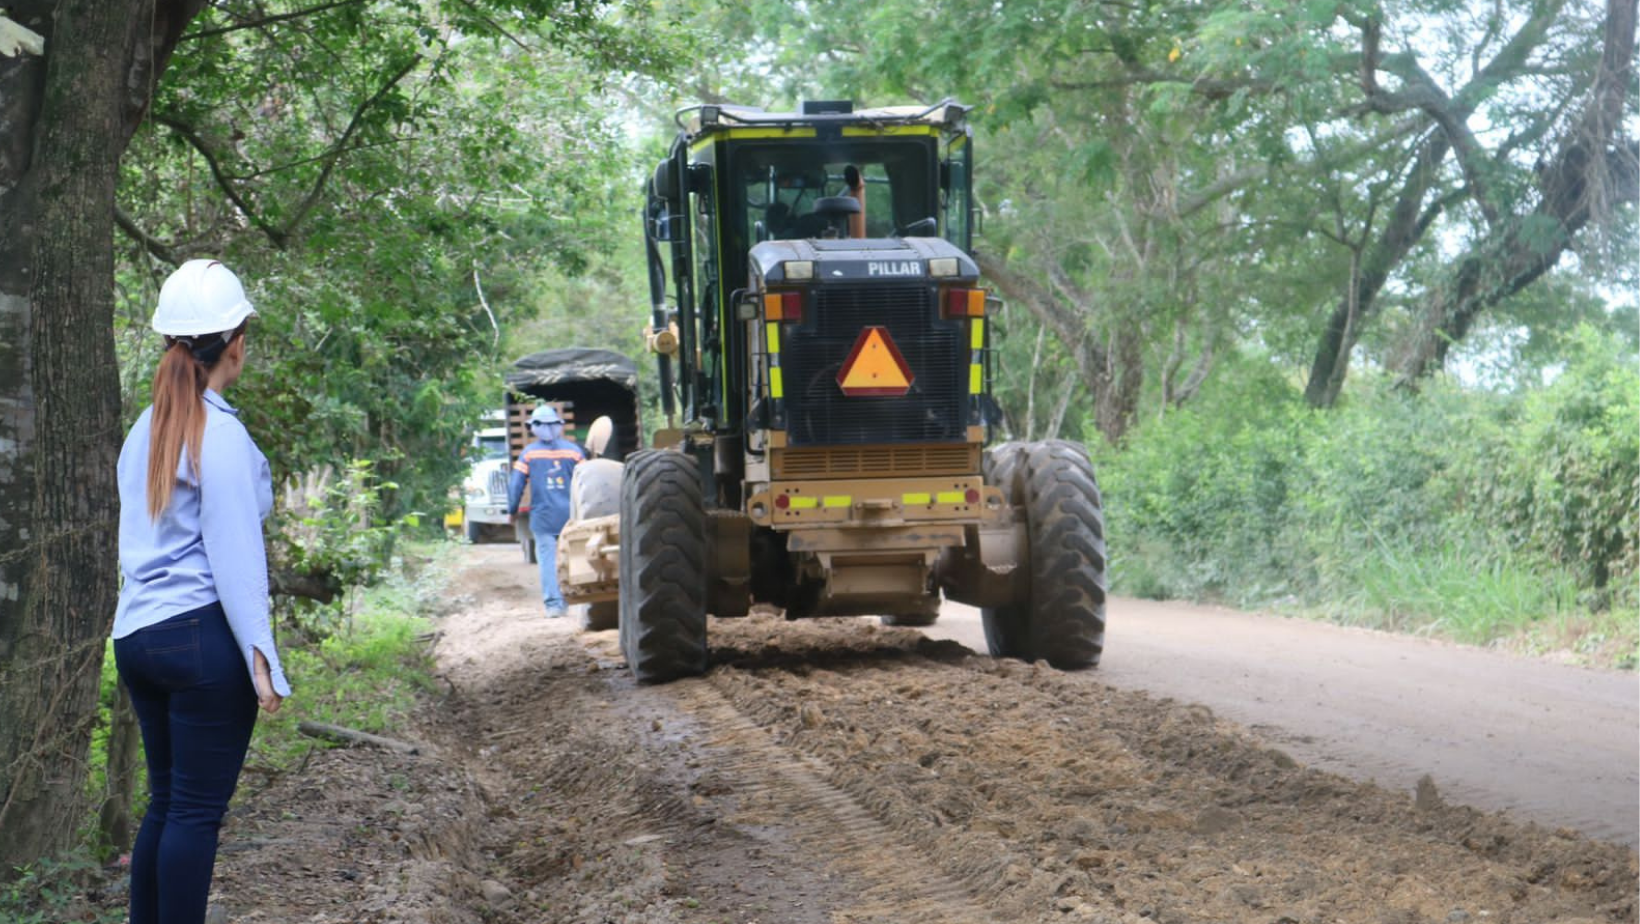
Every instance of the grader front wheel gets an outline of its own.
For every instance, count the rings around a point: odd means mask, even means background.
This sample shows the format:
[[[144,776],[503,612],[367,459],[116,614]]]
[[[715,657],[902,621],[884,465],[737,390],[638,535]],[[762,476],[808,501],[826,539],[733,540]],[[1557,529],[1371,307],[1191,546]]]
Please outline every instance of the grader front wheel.
[[[704,673],[707,659],[706,513],[700,477],[693,458],[673,451],[648,451],[635,454],[626,461],[621,491],[619,560],[620,586],[618,623],[621,648],[631,669],[639,682],[656,683]]]
[[[1030,566],[1021,596],[1009,605],[983,611],[988,646],[993,656],[1043,660],[1062,670],[1094,667],[1102,655],[1106,606],[1106,554],[1101,497],[1090,461],[1082,447],[1057,439],[1011,449],[1007,443],[991,456],[991,470],[1014,504],[1025,510]]]

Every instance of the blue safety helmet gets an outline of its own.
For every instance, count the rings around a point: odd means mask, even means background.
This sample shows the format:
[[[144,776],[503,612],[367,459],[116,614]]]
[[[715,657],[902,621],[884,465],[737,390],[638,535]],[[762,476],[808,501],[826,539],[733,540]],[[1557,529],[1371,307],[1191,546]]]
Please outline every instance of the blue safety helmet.
[[[531,426],[542,424],[562,424],[563,421],[556,408],[549,404],[541,404],[534,409],[529,420]]]

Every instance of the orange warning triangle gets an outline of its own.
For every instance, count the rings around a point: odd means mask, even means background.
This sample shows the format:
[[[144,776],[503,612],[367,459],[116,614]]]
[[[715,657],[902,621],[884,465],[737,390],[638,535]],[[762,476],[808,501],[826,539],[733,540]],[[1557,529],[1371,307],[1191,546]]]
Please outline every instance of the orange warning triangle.
[[[837,381],[843,393],[848,396],[899,396],[907,393],[914,379],[909,367],[886,328],[881,326],[870,326],[863,329],[837,376]]]

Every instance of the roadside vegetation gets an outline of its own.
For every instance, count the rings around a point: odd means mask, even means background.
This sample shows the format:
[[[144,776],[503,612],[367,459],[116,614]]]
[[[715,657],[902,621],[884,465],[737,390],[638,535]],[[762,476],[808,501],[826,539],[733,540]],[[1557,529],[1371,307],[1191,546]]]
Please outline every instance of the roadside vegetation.
[[[1323,415],[1306,406],[1295,384],[1263,369],[1229,388],[1138,428],[1121,447],[1105,449],[1099,466],[1110,515],[1112,570],[1117,592],[1160,599],[1183,598],[1317,616],[1337,622],[1559,655],[1589,665],[1634,669],[1637,649],[1636,491],[1640,481],[1640,375],[1627,344],[1586,327],[1567,336],[1565,367],[1547,384],[1500,392],[1441,381],[1413,394],[1382,380],[1360,382],[1341,406]]]

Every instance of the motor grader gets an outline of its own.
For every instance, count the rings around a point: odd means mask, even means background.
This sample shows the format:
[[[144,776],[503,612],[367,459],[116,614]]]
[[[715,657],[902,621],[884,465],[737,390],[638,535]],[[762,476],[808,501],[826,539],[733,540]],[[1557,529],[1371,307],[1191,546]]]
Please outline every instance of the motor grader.
[[[779,607],[787,618],[875,615],[892,625],[927,625],[937,618],[942,597],[980,607],[990,653],[1072,669],[1094,666],[1101,656],[1105,620],[1106,560],[1100,493],[1083,447],[1062,441],[984,446],[998,415],[992,397],[991,309],[970,249],[973,228],[972,141],[964,107],[948,100],[932,106],[860,109],[847,102],[804,103],[797,113],[708,104],[681,111],[677,138],[648,181],[644,225],[652,298],[647,344],[658,358],[662,405],[669,425],[628,459],[604,509],[586,509],[566,528],[560,572],[570,602],[618,601],[616,620],[623,654],[640,682],[661,682],[706,671],[708,617],[741,618],[757,603]]]

